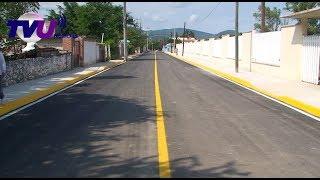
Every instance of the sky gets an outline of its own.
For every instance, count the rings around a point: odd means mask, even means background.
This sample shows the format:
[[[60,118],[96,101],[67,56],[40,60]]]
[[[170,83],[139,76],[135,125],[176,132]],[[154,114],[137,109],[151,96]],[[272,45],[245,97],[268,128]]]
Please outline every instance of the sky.
[[[186,22],[186,28],[202,31],[215,34],[225,30],[229,30],[234,29],[235,7],[235,3],[233,2],[210,2],[127,2],[127,11],[140,22],[142,19],[142,28],[145,30],[153,30],[175,28],[183,28],[183,23]],[[252,30],[255,22],[253,15],[254,12],[258,10],[259,2],[239,2],[239,32],[247,32]],[[39,13],[46,16],[48,9],[56,9],[56,4],[62,4],[62,2],[40,2],[41,7]],[[283,2],[266,2],[266,6],[273,8],[274,7],[280,8],[282,11],[281,15],[289,13],[284,11],[285,3]],[[113,2],[117,5],[124,5],[120,2]],[[208,14],[212,11],[212,14]],[[83,4],[84,2],[79,3]]]

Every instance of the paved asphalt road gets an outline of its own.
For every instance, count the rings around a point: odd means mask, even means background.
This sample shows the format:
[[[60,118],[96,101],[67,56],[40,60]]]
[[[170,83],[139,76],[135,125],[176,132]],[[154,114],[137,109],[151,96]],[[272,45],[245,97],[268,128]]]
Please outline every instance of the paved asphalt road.
[[[157,127],[155,121],[154,54],[148,53],[122,65],[105,72],[0,121],[0,177],[158,177]],[[288,108],[206,72],[162,53],[158,51],[157,56],[159,82],[165,121],[172,177],[320,177],[320,122],[314,120]]]

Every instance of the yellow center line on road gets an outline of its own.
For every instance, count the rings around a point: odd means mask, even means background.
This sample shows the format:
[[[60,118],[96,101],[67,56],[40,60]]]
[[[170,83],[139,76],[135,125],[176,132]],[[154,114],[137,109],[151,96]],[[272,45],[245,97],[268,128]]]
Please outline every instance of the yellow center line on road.
[[[156,51],[155,54],[155,64],[154,69],[155,75],[154,73],[155,80],[154,78],[155,86],[155,102],[156,106],[155,110],[156,112],[157,132],[158,146],[158,150],[159,172],[160,178],[170,178],[171,176],[169,159],[167,143],[166,136],[166,132],[165,128],[163,111],[162,106],[160,91],[159,85],[158,72],[157,68]]]

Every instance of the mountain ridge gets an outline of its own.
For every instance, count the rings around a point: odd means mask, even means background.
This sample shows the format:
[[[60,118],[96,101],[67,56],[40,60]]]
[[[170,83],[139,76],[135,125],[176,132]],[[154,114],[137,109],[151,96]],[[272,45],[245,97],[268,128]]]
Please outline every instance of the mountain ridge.
[[[191,31],[195,34],[195,38],[198,39],[203,39],[214,38],[219,37],[223,35],[228,34],[234,35],[236,31],[232,30],[228,30],[222,31],[216,34],[209,33],[201,31],[190,29],[185,29]],[[159,40],[161,39],[170,37],[170,35],[171,31],[173,35],[174,30],[172,27],[171,29],[167,29],[153,30],[146,31],[149,35],[149,37],[153,40]],[[175,31],[180,37],[183,33],[183,28],[175,28]]]

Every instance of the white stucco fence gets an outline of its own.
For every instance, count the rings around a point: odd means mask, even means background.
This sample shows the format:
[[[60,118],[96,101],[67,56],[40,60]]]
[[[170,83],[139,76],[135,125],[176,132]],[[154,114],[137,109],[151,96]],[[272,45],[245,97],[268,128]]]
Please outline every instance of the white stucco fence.
[[[275,32],[257,33],[253,33],[252,36],[252,55],[253,61],[261,63],[269,64],[274,65],[280,65],[280,59],[281,39],[281,31],[273,31]]]
[[[204,40],[199,41],[191,43],[185,43],[184,48],[184,56],[204,58],[207,57],[213,57],[224,58],[235,59],[235,36],[231,37],[224,37],[220,39],[210,39],[206,41]],[[280,57],[281,31],[274,31],[276,32],[258,33],[253,33],[252,38],[252,58],[254,62],[273,65],[280,65]],[[245,53],[247,53],[244,48],[247,40],[244,36],[239,36],[239,59],[243,59]],[[178,54],[181,55],[182,53],[182,44],[177,44]]]
[[[277,77],[291,80],[308,82],[314,84],[320,84],[320,36],[306,36],[306,28],[304,24],[298,23],[299,24],[283,26],[279,31],[260,33],[255,31],[242,33],[239,37],[239,64],[244,71],[257,72],[269,76]],[[216,39],[212,38],[207,41],[203,40],[190,43],[185,43],[184,56],[188,58],[195,58],[202,60],[214,61],[216,63],[233,66],[235,57],[235,37],[233,36],[226,35]],[[177,43],[178,55],[182,56],[182,43],[178,44]]]

